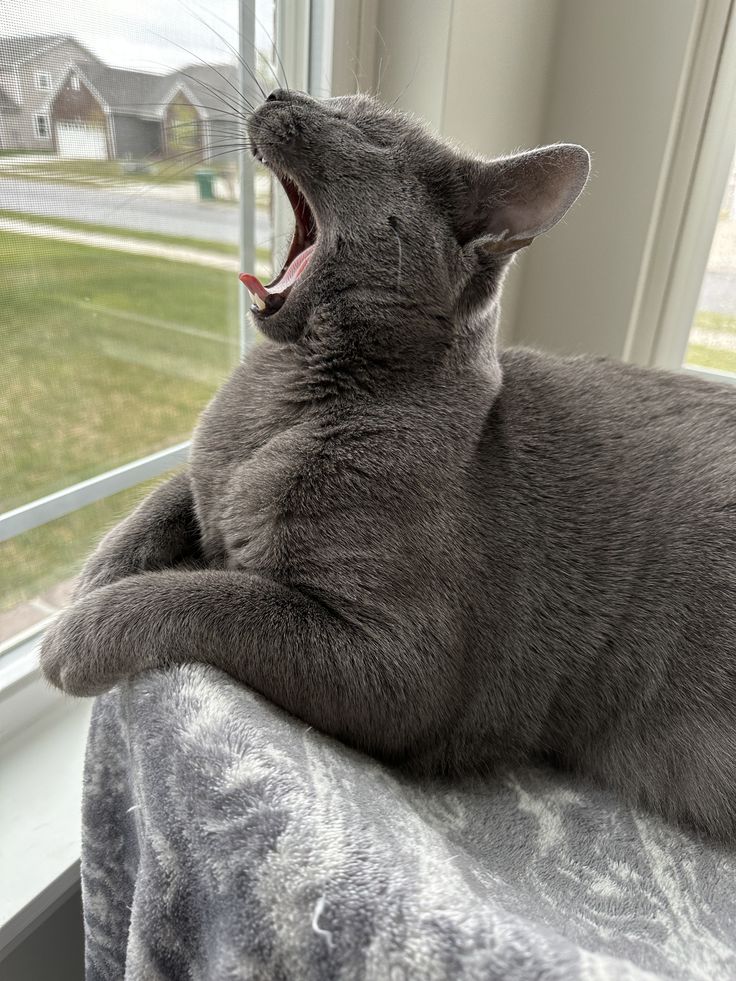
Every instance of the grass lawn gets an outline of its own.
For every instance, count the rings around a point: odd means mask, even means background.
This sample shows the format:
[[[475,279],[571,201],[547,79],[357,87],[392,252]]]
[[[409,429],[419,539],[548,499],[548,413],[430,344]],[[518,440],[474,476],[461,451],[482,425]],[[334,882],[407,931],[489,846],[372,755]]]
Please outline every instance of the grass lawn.
[[[0,242],[0,505],[3,511],[187,438],[201,410],[239,357],[237,318],[239,284],[236,276],[214,269],[27,236],[2,234]],[[137,488],[0,545],[0,610],[71,574],[99,534],[129,508],[141,493]]]
[[[697,334],[689,342],[684,363],[693,367],[702,367],[713,370],[736,373],[736,318],[708,311],[699,311],[695,318],[694,327],[701,334],[700,339]]]
[[[138,173],[127,173],[120,161],[105,161],[49,157],[48,161],[18,165],[12,163],[3,168],[0,157],[0,174],[4,173],[8,176],[20,176],[31,179],[68,181],[75,182],[87,180],[108,180],[117,183],[122,181],[134,183],[175,183],[183,181],[191,181],[196,171],[203,168],[222,173],[227,169],[216,161],[211,163],[186,159],[151,162],[151,171]]]

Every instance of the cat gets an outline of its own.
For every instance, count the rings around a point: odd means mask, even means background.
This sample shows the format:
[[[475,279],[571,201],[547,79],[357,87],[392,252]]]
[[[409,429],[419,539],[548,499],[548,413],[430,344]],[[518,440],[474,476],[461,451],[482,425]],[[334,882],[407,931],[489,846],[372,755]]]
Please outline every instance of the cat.
[[[161,486],[101,542],[81,574],[78,599],[46,633],[41,652],[42,671],[53,684],[76,696],[101,693],[126,676],[188,660],[214,664],[308,723],[369,754],[420,774],[462,775],[539,759],[584,774],[673,820],[727,841],[736,838],[736,390],[690,377],[585,357],[566,358],[497,347],[498,299],[510,258],[561,219],[587,184],[590,156],[579,145],[561,144],[489,161],[464,155],[410,118],[364,95],[316,100],[305,94],[277,89],[247,120],[253,153],[278,175],[294,208],[296,231],[284,270],[269,287],[250,274],[242,277],[254,296],[252,315],[263,336],[205,410],[195,431],[188,469]]]

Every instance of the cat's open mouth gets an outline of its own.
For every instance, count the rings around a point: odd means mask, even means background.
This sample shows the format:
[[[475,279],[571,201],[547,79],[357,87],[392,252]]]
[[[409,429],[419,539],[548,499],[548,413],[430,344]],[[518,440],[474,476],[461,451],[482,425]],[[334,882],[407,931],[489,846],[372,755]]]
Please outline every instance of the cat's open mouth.
[[[313,214],[307,202],[295,182],[285,175],[276,174],[291,204],[295,220],[295,232],[282,269],[272,282],[265,285],[253,274],[243,273],[239,277],[251,294],[253,302],[252,310],[255,315],[268,316],[281,308],[295,284],[307,268],[316,245],[317,225]],[[253,153],[258,160],[269,166],[258,150],[254,148]]]

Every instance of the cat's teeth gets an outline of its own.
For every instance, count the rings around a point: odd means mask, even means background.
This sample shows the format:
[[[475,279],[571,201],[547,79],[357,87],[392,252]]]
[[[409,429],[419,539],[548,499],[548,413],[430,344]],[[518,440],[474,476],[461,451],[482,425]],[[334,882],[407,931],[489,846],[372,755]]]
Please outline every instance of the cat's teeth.
[[[251,293],[251,297],[253,302],[258,309],[262,311],[266,309],[266,305],[265,301],[261,297],[254,293]]]

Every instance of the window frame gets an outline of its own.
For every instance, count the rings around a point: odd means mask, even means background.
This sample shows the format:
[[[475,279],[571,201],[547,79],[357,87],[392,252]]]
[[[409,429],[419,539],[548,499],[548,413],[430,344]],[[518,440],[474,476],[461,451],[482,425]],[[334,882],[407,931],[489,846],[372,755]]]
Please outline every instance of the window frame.
[[[74,91],[80,91],[80,81],[79,77],[76,73],[72,73],[70,77],[70,88]]]
[[[84,740],[91,706],[90,700],[69,699],[42,681],[37,655],[43,631],[54,617],[12,638],[0,650],[0,747],[15,764],[15,769],[29,775],[33,786],[45,786],[44,772],[57,776],[67,791],[66,807],[56,808],[46,817],[44,837],[45,852],[53,853],[53,862],[34,846],[35,866],[30,876],[26,864],[23,895],[7,894],[0,930],[0,959],[78,883],[79,843],[69,829],[74,827],[74,814],[78,814]],[[188,454],[188,441],[130,463],[0,515],[0,529],[6,539],[166,472],[184,461]],[[255,65],[255,14],[251,0],[239,0],[239,53],[248,65]],[[37,804],[34,798],[29,804],[29,820],[0,827],[9,848],[26,859],[35,824],[30,813]],[[241,172],[241,208],[244,213],[255,214],[254,169],[250,154],[243,154]],[[255,244],[255,221],[241,221],[241,268],[254,268]],[[242,290],[240,311],[241,343],[243,352],[252,344],[254,330]],[[296,76],[295,67],[283,61],[291,85]],[[311,4],[333,8],[335,0],[311,0]],[[371,0],[345,0],[346,7],[353,8]],[[243,67],[241,83],[247,91],[251,84]],[[25,806],[23,789],[14,795]]]
[[[34,135],[36,139],[41,139],[46,140],[51,138],[51,125],[49,113],[35,113],[33,117],[34,129]],[[42,134],[41,130],[40,121],[43,121],[46,132]]]
[[[156,453],[134,459],[123,465],[0,514],[0,543],[158,476],[162,476],[187,461],[191,441],[185,441]],[[315,34],[310,29],[316,8],[326,29],[332,30],[334,0],[276,0],[276,38],[282,66],[292,86],[306,88],[310,75],[309,68],[315,55]],[[241,159],[240,188],[240,268],[255,268],[255,220],[242,220],[245,215],[255,215],[255,168],[250,154],[243,154]],[[251,0],[239,0],[239,56],[245,64],[240,66],[240,83],[244,91],[248,91],[252,82],[245,65],[255,68],[255,10]],[[53,617],[37,624],[0,645],[0,665],[8,664],[11,655],[23,654],[22,662],[29,672],[37,671],[37,660],[34,656],[43,633]],[[239,312],[241,357],[254,341],[255,331],[249,311],[246,290],[241,290]],[[321,64],[324,63],[324,47],[334,47],[334,37],[319,39]],[[37,117],[43,116],[47,122],[48,138],[52,138],[49,113],[39,113],[34,116],[34,129]],[[357,8],[364,0],[346,0],[347,4]],[[0,671],[0,700],[3,693],[2,675]]]
[[[694,30],[680,88],[677,107],[662,172],[656,211],[649,234],[623,355],[625,360],[695,375],[724,383],[736,383],[732,373],[692,367],[683,363],[717,223],[720,206],[736,147],[736,0],[701,0],[700,17]]]
[[[40,70],[35,72],[35,86],[38,91],[49,92],[53,89],[53,81],[51,73],[46,70]],[[46,79],[47,84],[42,84],[41,79]]]

